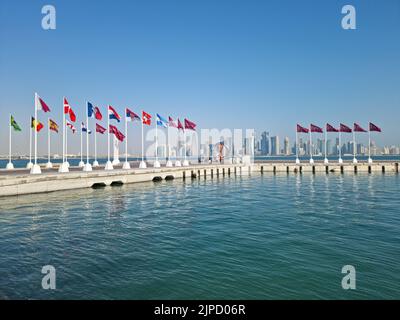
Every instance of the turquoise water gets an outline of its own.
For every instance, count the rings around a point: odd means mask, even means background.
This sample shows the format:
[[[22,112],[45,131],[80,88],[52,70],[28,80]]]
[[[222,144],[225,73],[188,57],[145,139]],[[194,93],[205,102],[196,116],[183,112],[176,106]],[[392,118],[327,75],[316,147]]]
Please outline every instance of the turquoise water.
[[[0,298],[61,299],[298,299],[400,299],[400,224],[399,175],[386,173],[366,175],[259,175],[187,181],[180,180],[158,183],[148,183],[94,190],[80,190],[14,198],[0,199]],[[341,288],[342,266],[352,264],[357,270],[357,290],[347,292]],[[41,288],[41,267],[48,264],[56,268],[57,290],[48,291]]]

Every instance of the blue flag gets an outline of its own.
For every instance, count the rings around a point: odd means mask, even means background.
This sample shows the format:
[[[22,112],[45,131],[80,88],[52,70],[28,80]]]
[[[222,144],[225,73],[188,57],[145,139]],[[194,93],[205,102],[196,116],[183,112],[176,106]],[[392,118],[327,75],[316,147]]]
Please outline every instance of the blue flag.
[[[160,126],[164,127],[166,128],[168,124],[168,121],[162,117],[158,114],[157,115],[157,125]]]

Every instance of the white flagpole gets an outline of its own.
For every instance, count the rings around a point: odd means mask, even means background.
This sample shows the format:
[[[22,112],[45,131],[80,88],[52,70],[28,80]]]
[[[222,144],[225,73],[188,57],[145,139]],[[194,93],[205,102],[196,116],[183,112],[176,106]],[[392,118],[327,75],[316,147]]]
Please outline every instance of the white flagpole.
[[[142,142],[141,140],[142,144],[141,142],[142,152],[142,162],[144,162],[144,147],[143,134],[144,136],[143,129],[143,120],[142,118],[141,131],[141,138]]]
[[[128,129],[127,124],[128,126],[127,107],[125,110],[125,161],[123,165],[123,169],[130,169],[130,163],[128,161]]]
[[[110,122],[109,105],[107,108],[107,133],[107,162],[105,168],[105,170],[113,170],[113,165],[110,160],[110,126]]]
[[[12,161],[12,148],[11,144],[12,142],[11,138],[12,132],[11,119],[11,115],[10,113],[9,126],[9,162],[11,165]]]
[[[327,164],[328,164],[329,160],[328,162],[327,153],[327,131],[326,129],[328,128],[325,128],[325,156],[324,163]]]
[[[29,120],[31,120],[30,123],[30,134],[29,145],[30,143],[29,150],[30,150],[29,153],[29,164],[32,164],[32,119]]]
[[[48,163],[50,163],[50,118],[48,118]]]
[[[95,149],[94,156],[95,160],[94,161],[95,165],[97,165],[97,128],[95,128],[94,133],[95,145]]]
[[[62,135],[63,143],[63,164],[65,161],[65,104],[64,106],[65,96],[63,99],[63,107],[62,111],[63,115],[63,137]]]
[[[89,104],[86,100],[86,163],[84,166],[83,171],[88,172],[92,171],[92,167],[89,161],[89,117],[88,112],[89,114],[88,105]],[[95,110],[92,110],[92,116],[94,111]]]
[[[296,147],[295,145],[296,153],[296,164],[299,164],[300,162],[298,155],[298,135],[297,126],[296,124],[296,129],[295,133],[296,139]]]
[[[338,161],[339,163],[343,163],[343,161],[341,157],[341,130],[339,127],[339,147],[338,145],[339,149],[339,157]]]
[[[158,123],[158,118],[156,114],[155,121],[155,125],[156,129],[155,136],[155,159],[154,164],[153,166],[157,168],[160,167],[160,164],[158,160],[158,126],[157,121]]]
[[[39,122],[37,116],[37,109],[38,96],[36,92],[35,93],[35,133],[34,131],[35,136],[35,140],[34,155],[35,159],[34,160],[34,164],[31,169],[31,174],[40,174],[41,172],[40,166],[37,163],[37,126]]]
[[[368,163],[372,163],[371,152],[371,136],[370,132],[371,134],[370,127],[370,121],[368,124],[368,139],[369,143],[368,150]]]
[[[186,149],[186,131],[184,128],[183,132],[184,130],[184,159],[183,166],[188,166],[189,164],[186,157],[187,150]]]
[[[309,137],[309,141],[310,147],[309,145],[310,151],[310,164],[314,163],[313,157],[312,144],[312,134],[311,127],[310,125]]]
[[[12,130],[11,119],[12,117],[10,113],[9,124],[9,161],[7,165],[6,164],[6,169],[9,170],[15,169],[14,168],[12,161]]]
[[[65,162],[68,163],[68,155],[67,157],[68,153],[68,129],[65,121]]]
[[[353,127],[353,163],[357,163],[356,154],[356,146],[355,135],[355,131]]]
[[[83,127],[83,123],[81,121],[80,140],[80,158],[79,167],[83,168],[82,167],[84,166],[83,157],[83,129],[82,131]]]

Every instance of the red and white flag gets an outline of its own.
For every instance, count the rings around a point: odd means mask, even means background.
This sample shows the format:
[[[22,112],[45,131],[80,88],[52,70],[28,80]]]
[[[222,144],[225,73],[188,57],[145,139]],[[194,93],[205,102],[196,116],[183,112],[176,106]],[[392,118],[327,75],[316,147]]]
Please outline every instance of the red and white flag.
[[[377,132],[381,132],[381,128],[370,122],[369,125],[369,130],[372,131]]]
[[[352,131],[352,129],[347,126],[343,124],[340,124],[340,132],[342,132],[351,133]]]
[[[184,128],[182,124],[178,118],[178,127],[177,125],[178,130],[180,130],[184,131]]]
[[[326,131],[329,132],[338,132],[340,131],[328,123],[326,125]]]
[[[106,128],[105,128],[100,125],[96,123],[96,132],[101,133],[99,134],[104,134],[106,130]]]
[[[196,125],[195,123],[190,121],[186,119],[184,119],[185,126],[185,130],[186,129],[195,131],[196,129]]]
[[[48,106],[39,96],[38,94],[37,96],[37,101],[36,106],[37,104],[37,110],[41,110],[45,112],[50,112],[50,108]]]
[[[76,129],[72,123],[67,120],[66,123],[67,127],[69,127],[72,131],[74,134],[76,131]]]
[[[354,123],[354,132],[367,132],[366,130],[361,127],[361,126],[356,123]]]
[[[168,125],[169,127],[178,128],[178,126],[175,122],[172,117],[169,116],[168,121]]]
[[[297,125],[297,132],[300,133],[308,133],[309,131],[309,129],[302,126],[298,124]]]
[[[74,112],[70,106],[66,98],[64,98],[64,114],[69,114],[70,120],[70,121],[75,122],[76,120],[76,116]]]
[[[120,132],[116,126],[110,125],[109,126],[109,132],[115,135],[116,138],[121,142],[123,142],[125,138],[125,135]]]
[[[311,132],[323,133],[323,129],[315,125],[311,124],[310,127]]]
[[[149,114],[144,111],[142,111],[142,123],[146,125],[151,125],[151,115]]]

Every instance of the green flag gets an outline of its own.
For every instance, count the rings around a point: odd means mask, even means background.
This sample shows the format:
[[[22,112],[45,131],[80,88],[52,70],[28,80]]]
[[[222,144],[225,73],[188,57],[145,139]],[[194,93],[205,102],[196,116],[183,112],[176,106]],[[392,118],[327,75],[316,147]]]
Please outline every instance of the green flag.
[[[21,131],[21,129],[15,120],[13,116],[11,116],[11,125],[14,129],[16,131]]]

